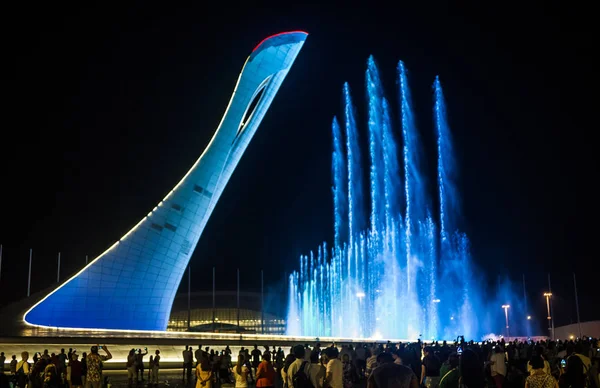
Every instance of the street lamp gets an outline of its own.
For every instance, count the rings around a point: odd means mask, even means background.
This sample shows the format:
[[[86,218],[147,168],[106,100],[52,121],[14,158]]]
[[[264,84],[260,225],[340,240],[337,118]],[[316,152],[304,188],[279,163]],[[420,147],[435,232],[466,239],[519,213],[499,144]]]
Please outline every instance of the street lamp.
[[[503,308],[505,312],[506,326],[507,333],[507,337],[510,337],[509,326],[508,314],[508,310],[510,307],[510,305],[506,304],[501,306]]]
[[[552,292],[547,292],[542,295],[546,298],[547,310],[547,320],[548,320],[550,336],[551,336],[553,340],[553,329],[552,331],[553,324],[553,320],[551,314],[550,300],[552,296]]]
[[[531,320],[531,316],[529,314],[527,317],[527,320]]]

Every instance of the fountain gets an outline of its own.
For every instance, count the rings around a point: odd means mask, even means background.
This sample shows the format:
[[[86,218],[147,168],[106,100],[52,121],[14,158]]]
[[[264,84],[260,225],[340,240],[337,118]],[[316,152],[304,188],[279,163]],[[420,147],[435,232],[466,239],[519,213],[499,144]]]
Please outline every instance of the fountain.
[[[399,92],[399,125],[392,122],[390,102],[385,97],[376,62],[370,57],[367,64],[366,77],[367,107],[368,155],[362,155],[359,143],[359,129],[348,83],[343,86],[344,117],[332,119],[333,147],[332,161],[334,217],[334,245],[330,248],[324,243],[315,252],[300,257],[300,269],[289,277],[288,335],[295,335],[363,338],[450,339],[462,335],[468,338],[481,338],[489,329],[478,316],[484,312],[480,288],[476,285],[467,236],[458,230],[460,206],[456,180],[456,166],[450,130],[446,117],[444,97],[439,79],[434,81],[434,125],[437,142],[437,180],[438,212],[432,212],[432,199],[427,187],[421,140],[416,126],[407,74],[404,64],[400,62],[397,69]],[[361,168],[368,157],[368,173]],[[369,187],[368,194],[364,193],[363,187]]]

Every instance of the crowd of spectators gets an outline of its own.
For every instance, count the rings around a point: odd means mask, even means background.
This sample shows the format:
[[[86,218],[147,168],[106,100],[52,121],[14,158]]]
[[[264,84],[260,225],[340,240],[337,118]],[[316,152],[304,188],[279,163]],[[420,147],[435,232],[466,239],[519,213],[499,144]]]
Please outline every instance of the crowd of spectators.
[[[201,388],[235,387],[282,388],[449,388],[599,388],[600,345],[596,339],[585,338],[568,341],[500,341],[466,342],[462,337],[453,342],[413,343],[333,344],[322,348],[320,343],[293,346],[287,352],[280,348],[254,345],[253,349],[241,348],[234,363],[230,346],[218,350],[200,346],[196,349],[186,346],[182,353],[183,363],[182,381],[186,385]],[[106,388],[107,381],[102,372],[104,363],[112,357],[107,347],[97,345],[80,355],[76,349],[62,350],[57,354],[45,352],[35,354],[30,363],[28,353],[23,351],[19,361],[15,354],[7,361],[4,353],[0,353],[0,388]],[[159,350],[149,357],[146,377],[144,357],[149,353],[147,348],[130,350],[125,365],[129,386],[138,386],[146,381],[149,386],[158,386],[161,363]]]

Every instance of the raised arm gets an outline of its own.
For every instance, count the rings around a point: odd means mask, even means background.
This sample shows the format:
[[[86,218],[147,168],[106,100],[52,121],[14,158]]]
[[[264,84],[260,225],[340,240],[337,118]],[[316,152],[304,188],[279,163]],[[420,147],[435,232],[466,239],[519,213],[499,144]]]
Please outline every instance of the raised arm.
[[[112,358],[112,355],[106,346],[105,344],[102,348],[105,352],[106,353],[105,360],[108,360]]]

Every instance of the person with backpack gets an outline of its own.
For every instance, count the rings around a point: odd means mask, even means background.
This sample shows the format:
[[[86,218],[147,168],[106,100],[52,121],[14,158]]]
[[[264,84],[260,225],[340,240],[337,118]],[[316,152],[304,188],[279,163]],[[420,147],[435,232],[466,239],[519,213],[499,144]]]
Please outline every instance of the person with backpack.
[[[458,354],[454,352],[449,355],[447,360],[443,363],[440,369],[440,375],[441,377],[439,385],[440,388],[459,388],[459,380],[460,376],[459,367],[459,358]]]
[[[304,345],[297,345],[292,348],[292,352],[295,358],[295,359],[289,366],[286,372],[287,388],[314,388],[310,380],[310,362],[304,360],[306,351]]]
[[[283,385],[283,388],[288,388],[288,384],[287,373],[288,370],[291,365],[296,359],[295,355],[293,353],[289,353],[285,358],[282,366],[279,370]]]
[[[27,351],[21,353],[22,360],[17,363],[16,380],[17,386],[20,388],[26,388],[30,372],[30,366],[28,362],[29,354]]]

